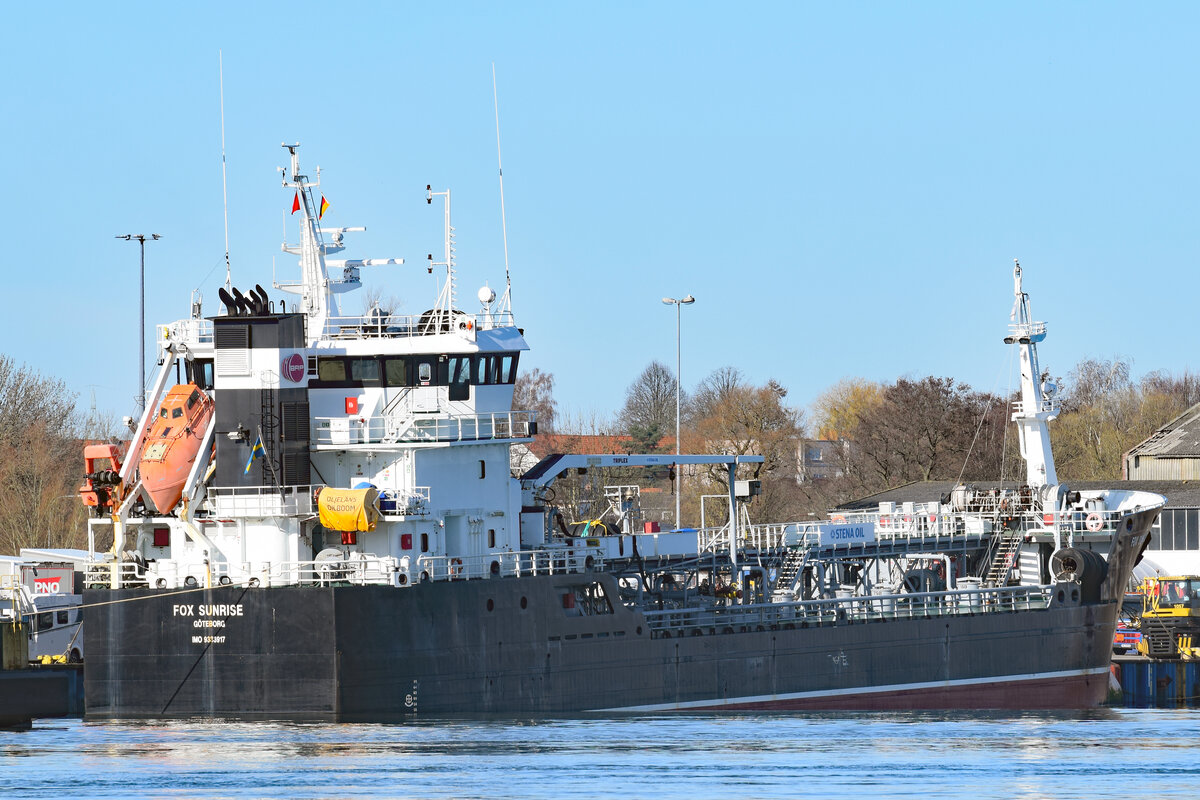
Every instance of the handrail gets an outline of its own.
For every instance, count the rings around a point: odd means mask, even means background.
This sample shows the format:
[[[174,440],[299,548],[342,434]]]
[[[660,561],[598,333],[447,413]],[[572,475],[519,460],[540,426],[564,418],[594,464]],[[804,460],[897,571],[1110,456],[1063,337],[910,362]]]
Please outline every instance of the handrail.
[[[317,507],[314,501],[314,490],[322,487],[318,485],[297,485],[278,488],[252,487],[210,487],[206,492],[215,513],[221,516],[236,517],[240,516],[259,517],[287,515],[300,515],[316,513]],[[428,513],[431,489],[427,486],[417,486],[405,490],[385,489],[380,491],[379,503],[381,513],[386,517],[395,515],[404,516]]]
[[[604,563],[600,549],[593,547],[564,547],[535,550],[511,551],[470,555],[459,557],[421,555],[417,559],[416,580],[458,580],[496,577],[557,574],[589,571],[602,568]]]
[[[509,551],[456,557],[421,555],[416,558],[354,553],[344,559],[285,562],[179,562],[164,560],[146,566],[133,562],[121,562],[118,569],[119,586],[112,586],[111,563],[99,562],[85,564],[84,584],[88,588],[118,588],[145,587],[171,589],[227,585],[263,587],[292,585],[377,584],[401,587],[419,582],[476,579],[493,577],[579,573],[602,568],[604,563],[600,549],[593,547],[554,547],[539,550]]]
[[[474,414],[415,414],[399,419],[394,416],[318,417],[313,418],[313,441],[318,445],[344,445],[413,442],[443,442],[530,438],[537,413],[532,411],[509,411]]]
[[[485,330],[515,326],[515,319],[512,312],[503,312],[470,314],[456,310],[450,315],[434,318],[426,314],[414,315],[402,315],[394,314],[329,317],[323,332],[324,338],[345,339],[409,338],[451,332],[450,322],[465,320],[472,326],[467,330]]]
[[[188,318],[165,324],[157,325],[157,341],[162,342],[172,340],[186,344],[208,344],[213,342],[213,321],[209,319]]]
[[[1009,587],[882,595],[745,605],[698,607],[644,611],[644,615],[650,628],[658,634],[695,631],[726,632],[802,624],[816,624],[904,618],[924,618],[950,615],[988,613],[1048,608],[1053,586],[1018,586]]]

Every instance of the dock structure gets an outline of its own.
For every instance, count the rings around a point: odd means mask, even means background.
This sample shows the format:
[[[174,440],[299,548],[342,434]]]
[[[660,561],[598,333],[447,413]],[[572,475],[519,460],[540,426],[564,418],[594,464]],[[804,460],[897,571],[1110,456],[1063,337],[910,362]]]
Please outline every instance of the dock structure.
[[[1113,661],[1112,681],[1113,695],[1110,705],[1132,708],[1191,708],[1200,707],[1200,662],[1176,660],[1152,659],[1139,655],[1115,655]]]

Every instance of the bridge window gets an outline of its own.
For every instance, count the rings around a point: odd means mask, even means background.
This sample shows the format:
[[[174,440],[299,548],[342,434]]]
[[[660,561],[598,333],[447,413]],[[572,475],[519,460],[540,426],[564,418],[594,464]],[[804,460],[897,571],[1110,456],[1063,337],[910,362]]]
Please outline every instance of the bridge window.
[[[517,354],[506,354],[498,357],[498,372],[497,383],[508,384],[515,383],[517,358]]]
[[[477,356],[474,377],[474,382],[479,385],[507,384],[515,381],[516,354],[494,354],[484,353]]]
[[[214,388],[213,359],[194,359],[196,360],[186,362],[186,370],[188,381],[195,384],[205,390],[211,390]]]
[[[324,382],[343,382],[347,380],[346,366],[344,360],[340,358],[328,358],[322,357],[318,359],[318,380]]]
[[[350,358],[350,380],[357,384],[368,386],[380,386],[380,364],[375,358]]]
[[[452,401],[465,401],[469,399],[469,391],[471,372],[471,356],[450,356],[447,360],[448,383],[449,387],[448,399]]]
[[[392,387],[402,387],[411,385],[407,360],[401,357],[384,358],[384,375],[385,385]]]

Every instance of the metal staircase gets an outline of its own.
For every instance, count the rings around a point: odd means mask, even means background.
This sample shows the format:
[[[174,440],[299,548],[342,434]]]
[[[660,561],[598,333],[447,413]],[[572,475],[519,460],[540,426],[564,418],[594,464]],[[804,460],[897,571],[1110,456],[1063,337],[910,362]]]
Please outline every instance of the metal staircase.
[[[1017,556],[1024,534],[1019,530],[1006,533],[1000,539],[990,565],[988,572],[983,581],[983,587],[997,587],[1006,585],[1010,573],[1017,561]]]
[[[809,548],[796,548],[789,550],[778,572],[772,597],[775,602],[790,602],[795,600],[796,582],[807,560]]]

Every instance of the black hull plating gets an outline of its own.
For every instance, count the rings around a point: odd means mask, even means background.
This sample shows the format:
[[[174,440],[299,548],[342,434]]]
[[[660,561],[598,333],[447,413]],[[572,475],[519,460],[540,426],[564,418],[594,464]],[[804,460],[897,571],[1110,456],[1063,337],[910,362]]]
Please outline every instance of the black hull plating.
[[[664,638],[653,635],[643,616],[616,603],[613,613],[579,617],[564,609],[563,594],[576,584],[601,581],[615,598],[616,582],[608,575],[566,575],[434,583],[399,589],[381,586],[246,588],[224,587],[181,593],[141,589],[85,593],[85,603],[119,600],[90,608],[86,632],[86,703],[88,716],[258,716],[380,720],[414,715],[464,713],[543,714],[581,711],[770,708],[1001,708],[1097,706],[1105,699],[1118,603],[1150,515],[1109,552],[1109,573],[1095,603],[1054,600],[1046,609],[729,632]]]
[[[182,600],[137,589],[118,593],[129,602],[106,606],[88,622],[88,635],[109,635],[109,648],[87,641],[87,711],[94,716],[261,715],[358,719],[455,712],[547,713],[654,706],[702,707],[752,698],[778,698],[782,706],[789,694],[846,696],[846,706],[862,703],[846,691],[888,686],[899,692],[993,679],[1079,678],[1090,673],[1094,689],[1087,698],[1065,697],[1060,705],[1093,705],[1103,700],[1107,669],[1115,620],[1115,605],[1062,606],[1043,610],[652,639],[641,615],[620,609],[615,614],[589,618],[562,616],[559,585],[552,577],[429,585],[401,591],[384,587],[289,588],[265,590],[213,589]],[[241,616],[207,617],[175,614],[175,605],[240,605]],[[1019,707],[1046,705],[1015,687],[1010,698],[991,699],[986,706]],[[193,627],[211,618],[225,623],[219,628]],[[881,697],[866,705],[888,706]]]

